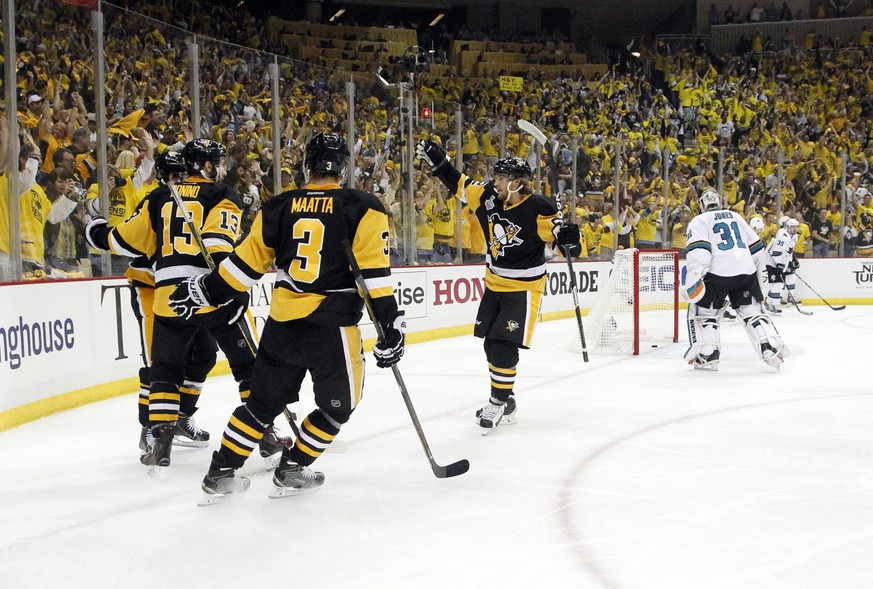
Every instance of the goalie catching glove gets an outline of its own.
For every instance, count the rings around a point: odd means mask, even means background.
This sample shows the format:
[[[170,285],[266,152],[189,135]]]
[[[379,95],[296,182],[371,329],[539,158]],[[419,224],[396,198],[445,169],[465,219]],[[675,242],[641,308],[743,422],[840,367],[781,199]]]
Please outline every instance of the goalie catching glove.
[[[376,359],[377,368],[386,368],[398,363],[403,355],[405,348],[405,332],[406,328],[404,311],[400,311],[392,324],[387,325],[383,325],[384,340],[380,340],[373,346],[373,354]]]
[[[436,143],[430,140],[422,140],[418,142],[415,150],[417,158],[427,164],[430,168],[431,172],[435,172],[439,168],[448,162],[448,157],[446,151]]]
[[[572,223],[568,223],[560,226],[556,234],[556,243],[563,254],[567,248],[571,257],[580,255],[582,249],[580,241],[581,237],[578,225]]]

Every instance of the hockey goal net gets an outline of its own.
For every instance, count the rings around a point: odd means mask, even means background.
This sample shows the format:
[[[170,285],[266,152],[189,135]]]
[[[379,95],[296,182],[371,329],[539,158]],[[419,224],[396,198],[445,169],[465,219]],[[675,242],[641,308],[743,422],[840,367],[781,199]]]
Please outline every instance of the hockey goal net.
[[[648,250],[626,249],[617,251],[614,256],[612,269],[590,311],[583,322],[587,347],[592,352],[639,355],[642,344],[657,347],[658,343],[678,342],[678,293],[679,259],[678,252],[674,250]],[[570,349],[581,351],[581,344],[578,334]]]

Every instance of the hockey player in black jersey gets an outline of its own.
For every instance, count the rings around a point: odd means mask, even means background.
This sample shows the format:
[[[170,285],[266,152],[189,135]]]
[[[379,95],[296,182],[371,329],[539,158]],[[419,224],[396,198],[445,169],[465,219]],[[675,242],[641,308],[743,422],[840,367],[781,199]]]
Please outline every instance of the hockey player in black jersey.
[[[516,376],[519,348],[529,349],[537,322],[541,300],[546,284],[545,247],[568,246],[572,256],[579,255],[581,248],[579,227],[574,224],[563,224],[555,202],[541,195],[533,194],[530,186],[531,168],[523,158],[504,158],[495,163],[491,182],[483,183],[474,181],[451,165],[445,151],[433,141],[423,140],[417,145],[416,154],[446,186],[451,193],[469,205],[480,225],[470,229],[484,231],[487,245],[485,291],[477,314],[474,335],[483,339],[491,383],[489,402],[475,414],[484,435],[491,432],[502,422],[515,423],[516,403],[513,389]]]
[[[169,302],[182,317],[188,316],[204,305],[219,305],[234,298],[252,286],[275,264],[277,271],[269,317],[265,325],[254,368],[251,397],[233,412],[201,488],[207,493],[200,505],[209,504],[229,493],[245,491],[249,480],[235,474],[256,446],[265,428],[290,403],[298,401],[300,386],[307,372],[311,375],[317,408],[303,420],[297,441],[283,453],[273,478],[274,488],[270,496],[275,498],[320,488],[325,476],[309,467],[325,451],[360,402],[363,390],[364,357],[358,321],[362,318],[363,300],[358,293],[342,243],[348,240],[364,276],[386,336],[373,350],[378,367],[388,367],[398,362],[404,351],[403,316],[398,310],[390,274],[388,217],[381,203],[372,193],[340,187],[350,152],[340,136],[319,134],[308,143],[304,163],[307,183],[304,189],[287,191],[265,202],[245,240],[208,276],[192,276],[177,287]]]
[[[149,453],[154,442],[149,424],[149,405],[151,350],[154,320],[153,304],[155,287],[154,262],[151,257],[141,256],[132,260],[125,274],[130,285],[131,305],[139,327],[143,366],[139,369],[140,390],[138,401],[138,417],[141,428],[139,447],[143,455]],[[215,341],[206,330],[200,330],[189,348],[186,363],[184,383],[180,386],[180,410],[173,445],[194,447],[207,447],[210,434],[197,426],[193,416],[206,377],[215,364],[217,348]],[[162,182],[183,180],[186,173],[185,161],[181,153],[167,150],[155,159],[156,177]]]
[[[154,257],[155,286],[153,308],[155,314],[152,343],[152,364],[150,369],[149,419],[154,445],[141,459],[142,464],[165,467],[170,465],[170,451],[180,412],[180,387],[184,383],[187,352],[201,330],[207,330],[225,354],[243,399],[248,398],[254,354],[247,346],[236,322],[246,317],[247,293],[243,293],[230,304],[203,308],[197,315],[181,320],[170,307],[168,299],[175,286],[189,277],[208,273],[208,265],[181,211],[177,206],[168,187],[163,185],[151,192],[134,215],[111,230],[104,219],[95,218],[86,226],[86,238],[90,246],[133,257]],[[229,255],[239,234],[241,207],[239,193],[217,180],[218,170],[227,151],[219,143],[206,139],[197,139],[187,143],[182,152],[189,176],[176,187],[213,260],[218,261]],[[268,450],[275,454],[282,446],[273,434],[270,440],[276,443]]]

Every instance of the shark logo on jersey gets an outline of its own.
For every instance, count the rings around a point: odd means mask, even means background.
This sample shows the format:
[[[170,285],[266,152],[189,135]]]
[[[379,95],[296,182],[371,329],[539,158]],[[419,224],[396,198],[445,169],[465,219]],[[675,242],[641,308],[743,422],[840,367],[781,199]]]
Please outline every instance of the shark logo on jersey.
[[[504,250],[509,247],[521,245],[524,241],[518,236],[521,230],[521,227],[511,222],[501,218],[497,214],[490,216],[493,234],[493,239],[490,245],[490,251],[492,259],[496,259],[504,255]]]

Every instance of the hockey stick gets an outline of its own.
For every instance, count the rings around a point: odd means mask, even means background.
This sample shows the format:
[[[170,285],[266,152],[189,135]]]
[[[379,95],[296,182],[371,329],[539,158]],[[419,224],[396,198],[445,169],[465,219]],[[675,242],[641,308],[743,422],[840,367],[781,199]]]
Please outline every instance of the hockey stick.
[[[194,224],[192,215],[185,205],[173,181],[169,180],[164,183],[170,191],[173,199],[182,213],[184,220],[195,240],[201,253],[205,260],[210,272],[214,271],[216,267],[214,260],[206,247],[199,230]],[[257,346],[254,342],[254,338],[245,321],[240,320],[236,323],[246,344],[254,358],[257,353]],[[289,410],[286,407],[284,414],[296,437],[299,437],[299,431],[293,417]]]
[[[552,190],[556,198],[556,203],[560,206],[557,193],[557,168],[554,164],[552,157],[552,148],[545,134],[534,123],[520,118],[517,125],[523,131],[531,135],[546,151],[546,163],[549,169],[549,174]],[[574,305],[584,363],[589,360],[582,319],[576,278],[572,263],[572,258],[569,251],[569,246],[564,246],[562,250],[568,265],[571,292]],[[575,203],[571,203],[570,208],[571,222],[575,223]]]
[[[791,292],[788,290],[787,296],[790,303],[796,308],[798,312],[804,315],[813,315],[812,311],[807,311],[801,308]]]
[[[445,478],[457,476],[467,472],[470,466],[468,460],[463,459],[445,466],[438,465],[434,459],[399,369],[396,364],[391,366],[395,378],[419,439],[433,471],[434,475],[438,478]],[[374,325],[379,341],[385,341],[385,335],[384,330],[376,314],[371,297],[354,254],[349,239],[344,239],[342,244],[360,294],[364,301],[368,314]]]
[[[837,311],[843,310],[847,307],[845,305],[835,306],[832,305],[810,286],[808,282],[803,279],[799,274],[795,273],[795,276],[805,285],[823,302],[831,309]]]
[[[286,406],[283,411],[283,413],[291,428],[295,438],[300,438],[300,430],[296,423],[296,414],[290,411]],[[334,440],[326,447],[325,452],[332,453],[344,453],[347,449],[347,444],[340,440]]]

